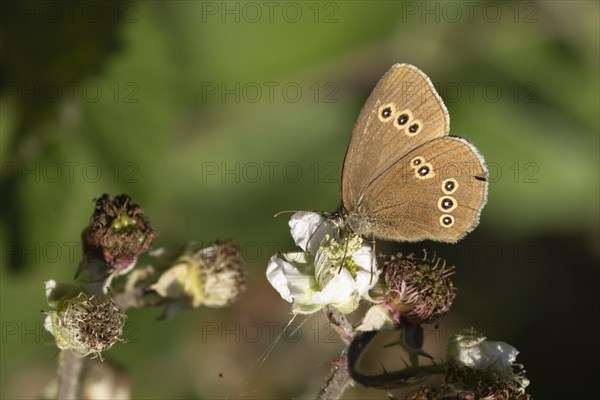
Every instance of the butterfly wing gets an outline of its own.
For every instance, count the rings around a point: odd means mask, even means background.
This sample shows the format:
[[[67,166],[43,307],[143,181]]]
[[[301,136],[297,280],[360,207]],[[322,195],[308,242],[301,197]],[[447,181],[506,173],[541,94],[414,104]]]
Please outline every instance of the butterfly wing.
[[[406,64],[395,64],[379,81],[363,108],[356,123],[344,161],[341,186],[341,195],[344,208],[349,211],[354,210],[366,187],[371,181],[413,149],[435,138],[447,135],[449,128],[449,116],[445,106],[428,77],[416,67]]]
[[[350,220],[361,221],[362,225],[353,227],[362,234],[371,233],[374,237],[398,241],[418,241],[426,239],[445,242],[456,242],[477,226],[481,211],[487,200],[488,175],[483,158],[474,146],[464,139],[450,136],[445,136],[426,143],[412,150],[373,180],[364,190],[364,194]]]

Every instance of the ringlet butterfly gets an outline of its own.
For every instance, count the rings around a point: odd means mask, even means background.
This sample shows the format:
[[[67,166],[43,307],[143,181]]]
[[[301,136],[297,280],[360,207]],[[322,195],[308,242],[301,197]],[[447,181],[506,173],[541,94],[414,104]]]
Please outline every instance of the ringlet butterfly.
[[[444,242],[456,242],[477,226],[481,211],[487,200],[488,174],[483,158],[475,147],[465,139],[449,135],[449,114],[444,104],[427,75],[410,64],[395,64],[380,80],[366,102],[356,122],[344,160],[341,183],[341,207],[335,214],[349,230],[363,237],[406,242],[429,240]]]

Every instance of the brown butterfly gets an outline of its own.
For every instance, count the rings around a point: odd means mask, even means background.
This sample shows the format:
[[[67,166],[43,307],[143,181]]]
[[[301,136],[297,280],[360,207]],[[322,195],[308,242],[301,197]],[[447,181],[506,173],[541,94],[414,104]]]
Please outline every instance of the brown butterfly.
[[[338,213],[349,230],[366,238],[376,238],[404,242],[431,240],[443,242],[456,242],[477,226],[481,211],[487,200],[488,174],[483,158],[475,147],[463,138],[449,136],[449,117],[447,109],[427,75],[411,64],[395,64],[379,81],[363,108],[355,125],[343,164],[341,187],[342,204]]]

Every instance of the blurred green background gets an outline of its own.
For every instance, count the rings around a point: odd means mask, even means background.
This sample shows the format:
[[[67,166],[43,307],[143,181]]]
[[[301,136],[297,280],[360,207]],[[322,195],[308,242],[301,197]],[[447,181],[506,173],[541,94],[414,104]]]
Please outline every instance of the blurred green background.
[[[409,252],[427,248],[456,265],[457,300],[448,316],[426,330],[427,350],[441,357],[447,337],[463,326],[475,325],[491,339],[509,342],[518,348],[535,398],[582,398],[593,384],[591,365],[597,361],[599,234],[599,3],[590,1],[474,2],[396,2],[388,1],[306,2],[87,2],[3,2],[0,47],[1,108],[0,135],[2,170],[1,193],[1,398],[35,398],[54,373],[57,351],[43,330],[40,309],[46,308],[42,282],[50,278],[70,282],[80,257],[79,235],[93,211],[93,199],[105,193],[127,193],[144,208],[159,236],[155,246],[233,238],[242,243],[250,274],[248,291],[238,304],[226,310],[200,309],[157,323],[158,310],[133,310],[129,314],[126,345],[118,344],[106,354],[130,373],[134,398],[313,398],[342,346],[319,315],[309,318],[295,336],[282,339],[263,364],[251,368],[289,320],[289,307],[267,283],[263,273],[272,252],[292,249],[286,217],[272,218],[280,210],[334,210],[337,206],[340,168],[353,125],[368,94],[382,74],[395,62],[413,63],[429,75],[446,103],[452,120],[451,133],[469,138],[481,151],[490,167],[490,194],[478,228],[455,246],[430,243],[381,245],[381,250]],[[353,387],[346,398],[387,398],[384,392]],[[389,370],[399,362],[399,354],[387,351],[382,362]]]

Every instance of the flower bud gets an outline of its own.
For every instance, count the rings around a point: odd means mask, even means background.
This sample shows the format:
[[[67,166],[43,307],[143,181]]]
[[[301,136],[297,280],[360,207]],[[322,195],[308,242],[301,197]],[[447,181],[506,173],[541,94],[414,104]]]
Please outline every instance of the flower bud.
[[[501,384],[499,383],[492,385],[486,389],[483,393],[480,398],[482,400],[531,400],[531,396],[525,393],[524,388],[518,382],[510,382]]]
[[[432,388],[424,386],[408,394],[405,400],[531,400],[531,396],[527,394],[515,384],[510,382],[509,384],[499,384],[493,385],[479,393],[471,390],[456,388],[451,385],[443,385],[439,388]]]
[[[71,350],[81,357],[91,354],[99,357],[101,352],[106,350],[113,346],[117,341],[121,341],[126,315],[115,303],[109,295],[99,294],[91,295],[83,291],[79,291],[75,286],[58,284],[55,280],[46,281],[46,293],[48,304],[55,309],[48,312],[43,326],[54,336],[56,344],[61,350]]]
[[[360,325],[355,329],[358,331],[368,331],[391,330],[395,330],[397,327],[388,308],[384,305],[380,304],[377,304],[370,307],[363,318]]]
[[[400,319],[403,318],[413,324],[420,324],[433,322],[445,314],[449,309],[455,296],[453,284],[449,277],[452,273],[452,268],[445,268],[445,261],[435,257],[429,261],[426,257],[420,260],[411,255],[405,256],[399,255],[391,257],[384,262],[385,280],[387,287],[384,297],[384,303],[391,313],[396,324],[400,324]]]
[[[451,339],[448,348],[448,355],[450,360],[457,364],[470,368],[480,370],[493,366],[501,369],[510,367],[515,362],[518,350],[506,343],[500,342],[488,341],[485,336],[473,331],[467,331],[456,335]]]
[[[130,197],[123,194],[111,199],[108,194],[104,194],[96,203],[90,226],[82,233],[85,253],[89,257],[101,260],[112,268],[111,273],[118,275],[126,273],[134,266],[138,256],[148,250],[156,235],[154,231],[149,225],[140,207],[132,203]]]
[[[490,397],[480,397],[484,399],[505,399],[500,394],[517,392],[524,396],[525,388],[529,385],[529,381],[525,376],[521,365],[515,363],[518,350],[509,344],[502,342],[489,341],[481,334],[472,330],[468,330],[456,335],[451,338],[447,349],[449,366],[448,381],[455,385],[471,389],[476,389],[481,393],[487,393]],[[528,397],[510,396],[506,399],[525,399]]]

